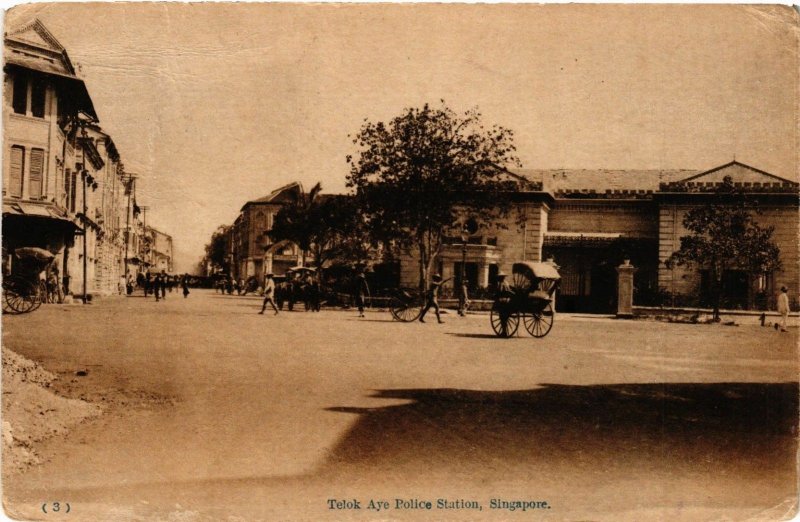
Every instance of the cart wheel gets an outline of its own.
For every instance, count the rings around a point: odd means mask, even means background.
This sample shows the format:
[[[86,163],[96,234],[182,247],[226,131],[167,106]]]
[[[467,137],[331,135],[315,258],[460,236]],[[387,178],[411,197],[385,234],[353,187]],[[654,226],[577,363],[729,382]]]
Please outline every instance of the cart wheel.
[[[523,324],[528,333],[534,337],[539,338],[546,336],[552,328],[554,317],[551,303],[548,303],[541,312],[532,314],[525,314],[523,317]]]
[[[403,322],[411,322],[416,320],[421,314],[421,307],[417,300],[412,298],[407,300],[395,296],[391,298],[390,307],[391,316],[396,320]]]
[[[42,296],[39,295],[39,287],[26,279],[15,276],[12,276],[5,279],[3,283],[3,291],[4,307],[8,308],[14,313],[20,314],[35,311],[42,303]]]
[[[497,336],[507,338],[514,336],[518,330],[519,322],[519,314],[509,314],[506,320],[505,330],[500,317],[500,313],[496,303],[492,309],[490,315],[490,319],[493,330]]]

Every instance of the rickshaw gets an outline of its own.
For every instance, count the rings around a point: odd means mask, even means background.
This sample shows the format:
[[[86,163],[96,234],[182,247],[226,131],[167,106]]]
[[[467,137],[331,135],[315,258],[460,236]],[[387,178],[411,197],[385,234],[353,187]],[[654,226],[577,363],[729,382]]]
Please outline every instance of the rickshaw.
[[[54,260],[54,255],[46,250],[34,247],[24,247],[15,249],[13,255],[19,262],[14,264],[14,269],[5,274],[3,280],[3,312],[13,314],[19,314],[31,312],[39,308],[47,298],[47,289],[46,282],[40,279],[40,273]]]
[[[495,334],[500,337],[511,337],[516,334],[521,320],[528,333],[535,338],[542,338],[550,332],[554,319],[553,301],[552,297],[559,285],[560,277],[557,270],[551,264],[534,262],[519,262],[513,264],[509,289],[498,294],[493,303],[490,315],[490,321]]]
[[[403,289],[397,289],[391,297],[389,307],[393,319],[403,322],[412,322],[420,317],[425,301],[424,295],[417,290]]]

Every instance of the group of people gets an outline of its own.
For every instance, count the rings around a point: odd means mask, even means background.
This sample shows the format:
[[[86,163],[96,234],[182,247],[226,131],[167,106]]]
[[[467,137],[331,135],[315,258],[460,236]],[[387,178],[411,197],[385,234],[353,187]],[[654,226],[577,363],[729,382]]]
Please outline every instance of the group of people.
[[[245,295],[256,292],[259,286],[255,276],[251,276],[246,280],[242,278],[237,279],[231,276],[224,276],[219,278],[218,278],[214,284],[215,291],[219,293],[232,295],[234,292],[238,295]]]
[[[190,293],[189,288],[188,273],[181,276],[171,276],[163,270],[159,273],[138,273],[135,280],[133,275],[129,275],[125,283],[125,290],[128,295],[132,295],[135,285],[143,289],[145,298],[150,295],[154,295],[156,301],[166,298],[167,292],[171,293],[180,284],[184,298],[187,298]]]
[[[322,291],[320,279],[317,275],[309,271],[305,274],[289,272],[283,282],[276,284],[273,273],[266,273],[263,291],[264,300],[260,313],[263,313],[267,305],[271,305],[277,314],[285,301],[288,306],[288,310],[292,312],[295,302],[303,302],[307,311],[320,312],[322,303]]]

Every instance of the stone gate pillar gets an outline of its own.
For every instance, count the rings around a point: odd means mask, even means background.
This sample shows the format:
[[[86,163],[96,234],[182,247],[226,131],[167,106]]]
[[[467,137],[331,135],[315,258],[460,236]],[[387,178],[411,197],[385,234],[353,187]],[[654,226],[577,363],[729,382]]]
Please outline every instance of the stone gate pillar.
[[[554,257],[550,256],[544,263],[551,265],[557,272],[560,268],[560,267],[555,261]],[[551,299],[551,303],[554,314],[556,309],[556,292],[553,292]]]
[[[273,271],[273,254],[271,253],[267,253],[264,257],[264,273],[261,275],[265,275],[268,273],[272,273]],[[260,281],[261,284],[264,281]]]
[[[630,264],[630,260],[626,259],[623,264],[617,267],[618,277],[618,295],[617,318],[633,318],[633,285],[634,273],[638,270],[634,266]]]

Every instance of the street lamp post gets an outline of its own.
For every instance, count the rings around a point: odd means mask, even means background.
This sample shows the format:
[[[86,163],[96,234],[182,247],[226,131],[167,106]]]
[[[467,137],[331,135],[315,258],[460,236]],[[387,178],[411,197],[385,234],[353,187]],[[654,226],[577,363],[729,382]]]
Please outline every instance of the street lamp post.
[[[460,277],[459,286],[456,290],[459,297],[459,313],[464,314],[465,300],[461,297],[462,293],[462,288],[465,284],[466,254],[469,237],[475,234],[478,230],[478,222],[473,218],[469,218],[463,223],[461,231],[462,249],[462,257],[460,271]]]
[[[461,230],[462,250],[462,257],[460,271],[460,278],[459,283],[462,287],[464,284],[465,271],[466,257],[467,247],[469,236],[466,226]]]
[[[85,165],[81,172],[82,196],[83,229],[83,239],[82,244],[83,248],[82,279],[82,300],[84,305],[87,304],[87,265],[88,261],[87,256],[88,224],[87,214],[88,208],[86,198],[87,194],[86,189],[88,173],[85,169]]]

